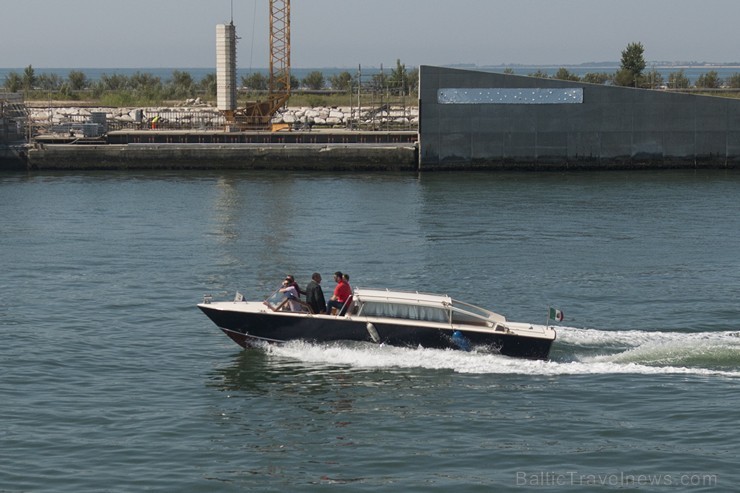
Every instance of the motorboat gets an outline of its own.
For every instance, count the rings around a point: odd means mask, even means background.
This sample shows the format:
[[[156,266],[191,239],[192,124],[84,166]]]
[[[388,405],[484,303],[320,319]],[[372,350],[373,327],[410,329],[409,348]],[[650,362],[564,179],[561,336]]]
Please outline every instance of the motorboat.
[[[396,346],[483,351],[514,357],[534,359],[547,359],[557,333],[552,326],[509,321],[502,315],[443,295],[385,289],[355,289],[343,309],[334,314],[314,314],[307,304],[294,299],[286,299],[277,293],[263,301],[247,301],[238,293],[232,301],[214,301],[212,295],[206,295],[198,307],[228,336],[239,345],[246,348],[264,343],[282,343],[295,340],[323,343],[338,341],[359,341]]]

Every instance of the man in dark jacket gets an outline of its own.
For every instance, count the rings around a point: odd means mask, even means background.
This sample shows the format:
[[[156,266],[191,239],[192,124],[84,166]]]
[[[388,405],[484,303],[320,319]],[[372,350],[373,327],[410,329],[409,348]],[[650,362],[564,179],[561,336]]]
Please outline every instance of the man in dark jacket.
[[[323,291],[320,285],[322,279],[320,273],[312,273],[312,279],[307,286],[305,291],[306,297],[306,301],[315,314],[325,313],[326,307],[326,303]]]

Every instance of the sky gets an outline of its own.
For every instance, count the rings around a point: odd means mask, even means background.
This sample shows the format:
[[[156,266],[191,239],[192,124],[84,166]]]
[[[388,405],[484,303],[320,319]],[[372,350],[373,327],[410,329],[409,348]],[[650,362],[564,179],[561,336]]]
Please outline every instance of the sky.
[[[394,66],[398,59],[407,66],[468,64],[486,66],[506,64],[566,66],[590,62],[620,61],[621,51],[631,42],[643,43],[646,61],[740,62],[740,0],[491,0],[291,0],[291,65],[296,68]],[[69,68],[182,68],[215,67],[215,25],[231,21],[232,0],[3,0],[1,6],[0,67]],[[236,63],[241,70],[269,66],[269,0],[233,0],[233,19],[239,38]]]

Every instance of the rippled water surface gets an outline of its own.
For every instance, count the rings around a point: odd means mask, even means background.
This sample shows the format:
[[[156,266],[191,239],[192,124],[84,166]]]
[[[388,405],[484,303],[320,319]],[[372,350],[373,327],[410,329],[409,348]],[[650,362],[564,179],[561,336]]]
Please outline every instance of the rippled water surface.
[[[740,179],[737,172],[665,172],[433,174],[161,173],[0,174],[0,332],[0,491],[434,491],[732,491],[740,481],[740,435],[737,431],[740,373]],[[263,298],[289,272],[304,285],[314,270],[323,273],[327,292],[336,269],[350,273],[352,285],[440,292],[499,311],[511,319],[544,324],[548,304],[566,312],[549,361],[525,361],[488,354],[354,344],[313,345],[301,342],[243,352],[194,307],[205,293],[229,299],[237,289],[253,300]]]

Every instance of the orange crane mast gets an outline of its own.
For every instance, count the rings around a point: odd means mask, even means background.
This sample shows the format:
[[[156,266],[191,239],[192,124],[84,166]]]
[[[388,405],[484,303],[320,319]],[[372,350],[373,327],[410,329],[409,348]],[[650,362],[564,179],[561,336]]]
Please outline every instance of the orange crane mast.
[[[248,102],[244,108],[238,109],[233,113],[235,122],[240,128],[263,129],[271,129],[271,121],[276,112],[286,104],[290,96],[290,0],[270,0],[270,51],[269,82],[267,99],[263,101]]]

